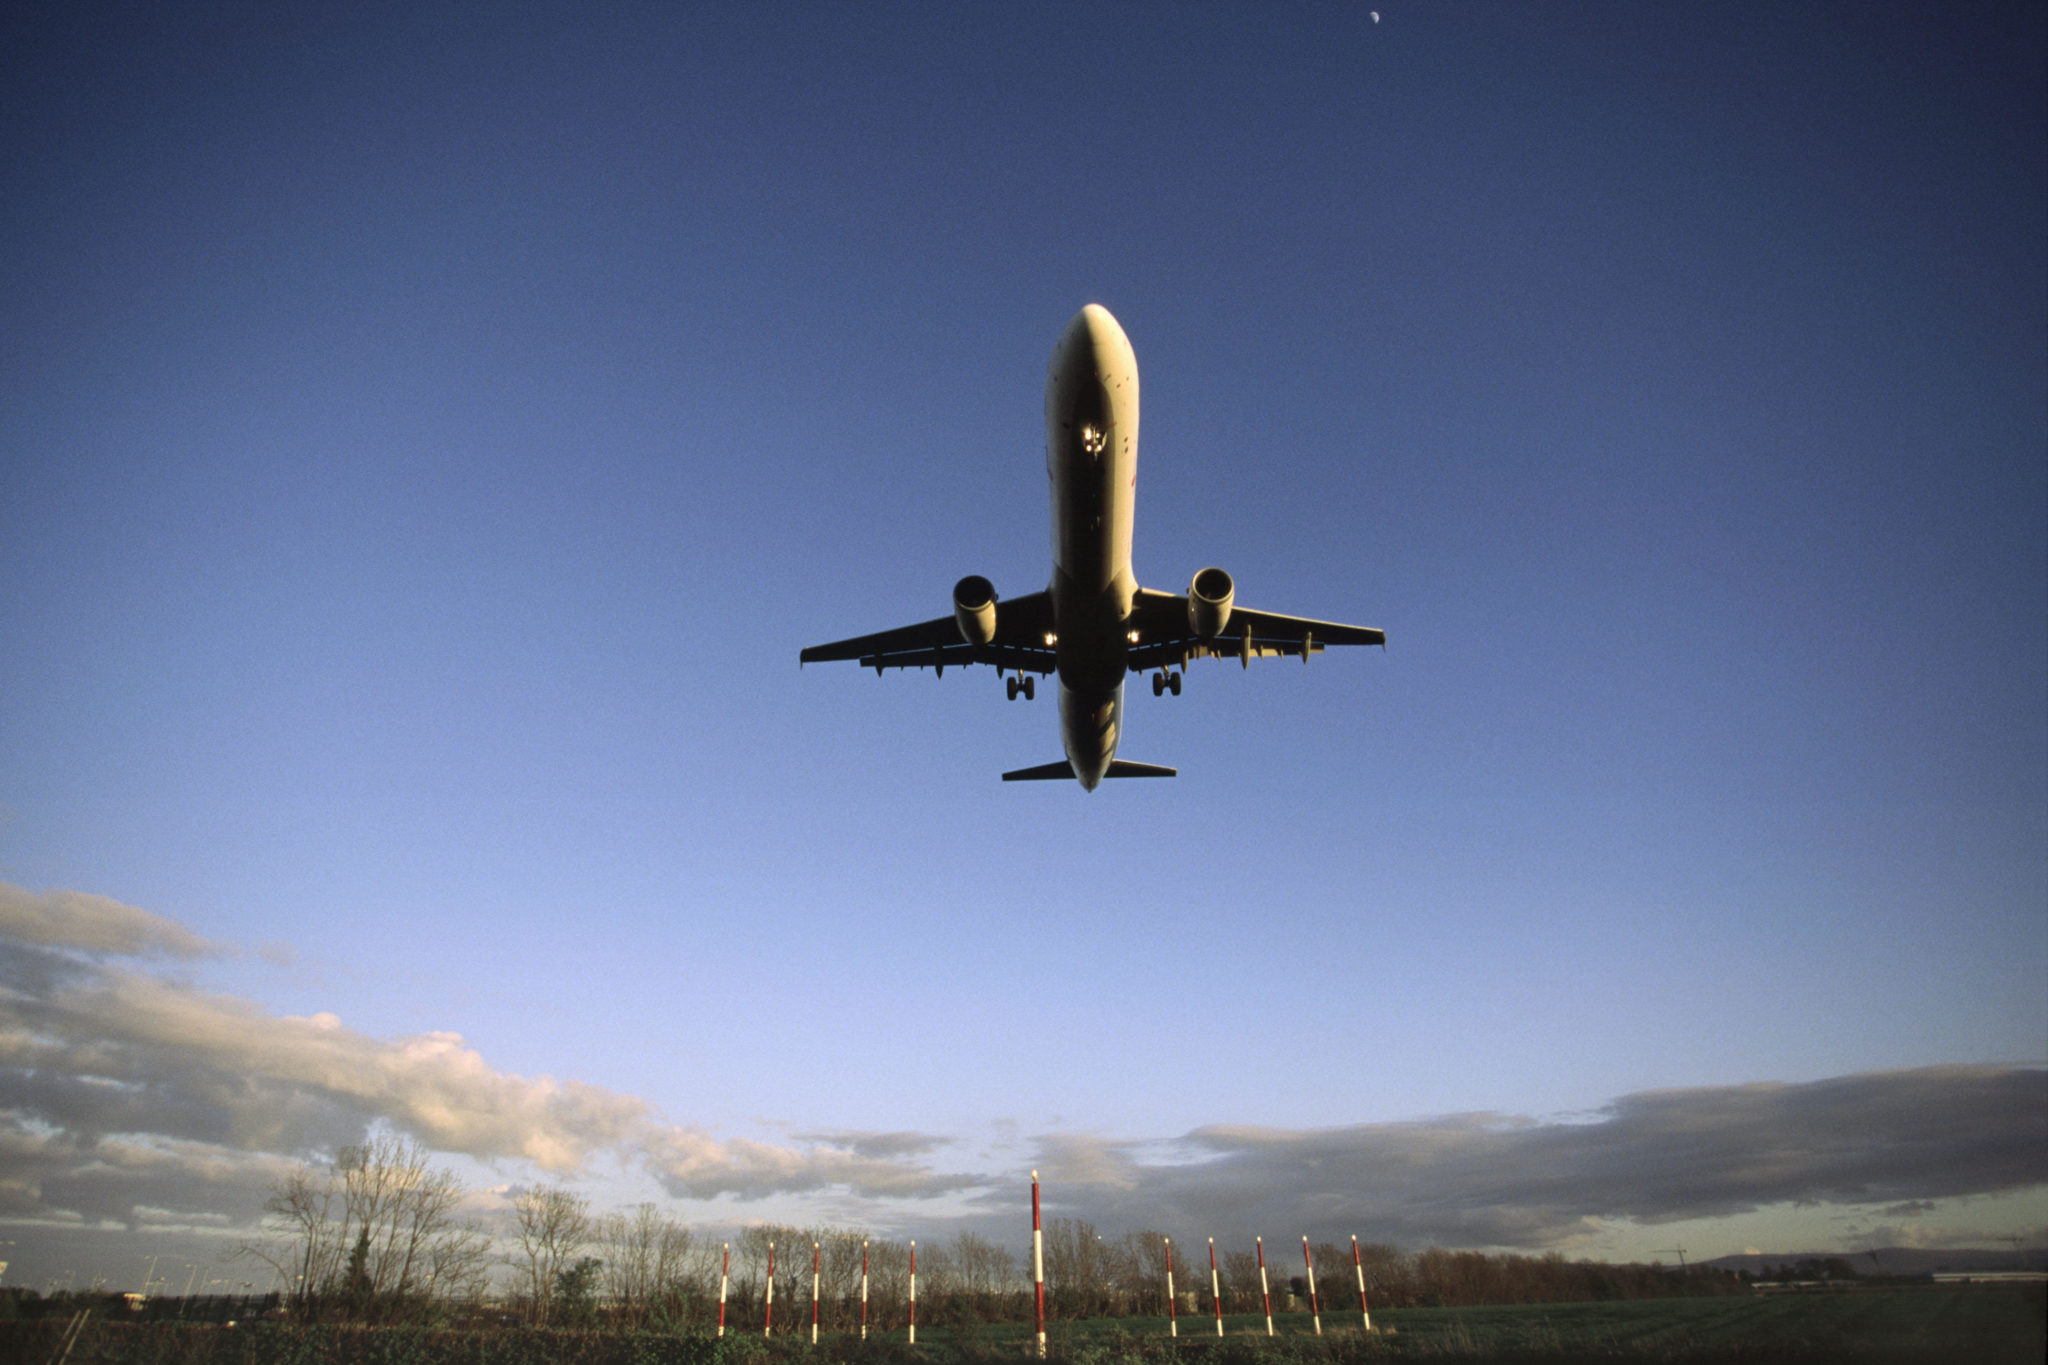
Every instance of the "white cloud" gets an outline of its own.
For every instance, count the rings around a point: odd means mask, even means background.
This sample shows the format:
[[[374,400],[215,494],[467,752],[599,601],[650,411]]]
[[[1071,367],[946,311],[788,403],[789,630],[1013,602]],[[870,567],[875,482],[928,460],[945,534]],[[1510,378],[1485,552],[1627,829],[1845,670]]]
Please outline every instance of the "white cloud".
[[[674,1193],[700,1197],[843,1190],[874,1197],[924,1197],[974,1182],[935,1174],[916,1160],[945,1140],[918,1134],[819,1133],[801,1147],[714,1138],[702,1129],[665,1123],[645,1100],[576,1081],[514,1075],[494,1067],[454,1032],[376,1039],[351,1029],[332,1013],[278,1017],[251,1001],[101,960],[100,954],[158,952],[187,956],[213,949],[181,927],[114,902],[67,893],[41,897],[0,883],[9,916],[0,922],[0,1142],[9,1159],[0,1187],[0,1210],[21,1216],[130,1220],[137,1206],[181,1207],[141,1173],[177,1164],[193,1189],[218,1191],[223,1171],[197,1169],[208,1162],[260,1173],[230,1201],[245,1218],[274,1169],[251,1155],[282,1160],[334,1149],[384,1124],[439,1152],[528,1162],[549,1174],[579,1171],[600,1153],[644,1165]]]
[[[106,897],[73,891],[37,893],[0,881],[0,939],[98,954],[192,958],[221,954],[223,950],[172,921]]]
[[[268,1184],[294,1161],[390,1128],[446,1155],[525,1163],[556,1175],[586,1170],[601,1156],[646,1171],[677,1199],[802,1200],[846,1215],[899,1223],[912,1200],[920,1218],[1012,1218],[1024,1169],[1042,1169],[1051,1208],[1113,1228],[1157,1227],[1234,1238],[1259,1232],[1338,1237],[1357,1232],[1402,1245],[1564,1247],[1612,1226],[1734,1216],[1803,1202],[1878,1207],[1887,1219],[1909,1219],[1933,1202],[2048,1185],[2048,1073],[2032,1068],[1956,1066],[1850,1076],[1799,1085],[1761,1084],[1634,1093],[1577,1122],[1486,1114],[1308,1130],[1211,1125],[1164,1142],[1061,1133],[1037,1137],[1035,1157],[998,1177],[931,1164],[953,1137],[915,1132],[806,1129],[786,1144],[727,1137],[661,1117],[646,1100],[575,1081],[501,1071],[453,1031],[374,1039],[327,1013],[295,1018],[109,957],[188,957],[219,950],[171,921],[78,892],[35,895],[0,883],[0,1216],[76,1226],[168,1219],[248,1225]]]

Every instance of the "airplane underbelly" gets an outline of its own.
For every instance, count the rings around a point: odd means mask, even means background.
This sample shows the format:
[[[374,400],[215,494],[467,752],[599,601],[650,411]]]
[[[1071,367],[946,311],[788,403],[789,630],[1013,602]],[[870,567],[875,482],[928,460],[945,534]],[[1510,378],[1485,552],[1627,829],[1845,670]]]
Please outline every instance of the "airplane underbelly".
[[[1123,701],[1123,685],[1120,681],[1109,691],[1072,689],[1062,684],[1059,699],[1063,746],[1070,764],[1084,787],[1092,790],[1102,779],[1113,759],[1120,736]]]

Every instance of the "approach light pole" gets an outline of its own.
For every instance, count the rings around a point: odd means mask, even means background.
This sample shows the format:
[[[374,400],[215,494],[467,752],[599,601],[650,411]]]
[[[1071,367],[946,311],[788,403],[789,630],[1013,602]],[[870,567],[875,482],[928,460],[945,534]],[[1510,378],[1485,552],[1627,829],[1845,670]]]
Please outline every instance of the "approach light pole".
[[[1275,1336],[1270,1295],[1270,1288],[1263,1253],[1263,1241],[1261,1237],[1256,1239],[1261,1288],[1267,1328],[1269,1337]]]
[[[1039,1180],[1038,1171],[1032,1170],[1032,1251],[1035,1301],[1036,1347],[1038,1358],[1043,1359],[1048,1354],[1045,1321],[1044,1263]]]
[[[1372,1333],[1365,1281],[1363,1274],[1358,1238],[1353,1234],[1354,1265],[1359,1293],[1364,1332]]]
[[[1166,1291],[1168,1300],[1170,1336],[1177,1338],[1177,1305],[1175,1300],[1173,1274],[1172,1255],[1170,1238],[1164,1238]]]
[[[1311,1303],[1312,1318],[1316,1335],[1320,1336],[1322,1332],[1316,1283],[1308,1238],[1304,1235],[1302,1239],[1309,1295]]]
[[[1224,1336],[1223,1308],[1220,1293],[1220,1280],[1218,1274],[1213,1237],[1208,1239],[1208,1244],[1212,1284],[1212,1298],[1215,1320],[1216,1332],[1219,1337]]]

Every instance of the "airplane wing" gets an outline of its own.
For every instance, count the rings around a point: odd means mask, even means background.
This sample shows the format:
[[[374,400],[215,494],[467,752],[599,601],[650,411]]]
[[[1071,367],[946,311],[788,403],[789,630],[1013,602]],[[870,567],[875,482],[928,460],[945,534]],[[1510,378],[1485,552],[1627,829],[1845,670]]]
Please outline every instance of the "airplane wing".
[[[1056,668],[1055,650],[1045,641],[1052,628],[1049,594],[1042,591],[998,602],[995,638],[986,645],[967,644],[953,616],[803,649],[800,653],[800,663],[853,660],[880,673],[889,668],[934,667],[941,676],[945,667],[982,663],[996,666],[999,670],[1049,674]]]
[[[1128,650],[1128,667],[1133,671],[1178,667],[1195,658],[1237,658],[1246,668],[1253,657],[1304,657],[1332,645],[1385,645],[1385,633],[1377,629],[1267,612],[1233,606],[1222,631],[1207,641],[1193,633],[1186,596],[1142,588],[1133,606],[1131,624],[1138,637]]]

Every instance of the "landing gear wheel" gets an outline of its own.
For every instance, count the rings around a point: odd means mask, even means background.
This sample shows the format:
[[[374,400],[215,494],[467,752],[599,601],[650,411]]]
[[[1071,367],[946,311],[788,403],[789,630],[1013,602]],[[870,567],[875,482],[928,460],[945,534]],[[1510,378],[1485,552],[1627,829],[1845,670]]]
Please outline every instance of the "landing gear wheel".
[[[1008,700],[1013,701],[1017,698],[1019,691],[1019,680],[1014,677],[1005,679],[1006,691]]]
[[[1022,690],[1026,701],[1035,699],[1035,678],[1027,677],[1022,680]]]
[[[1158,697],[1162,695],[1166,685],[1164,672],[1155,672],[1151,678],[1151,688],[1154,696]]]
[[[1177,696],[1181,695],[1182,687],[1182,675],[1177,672],[1168,675],[1167,685],[1173,695]]]

